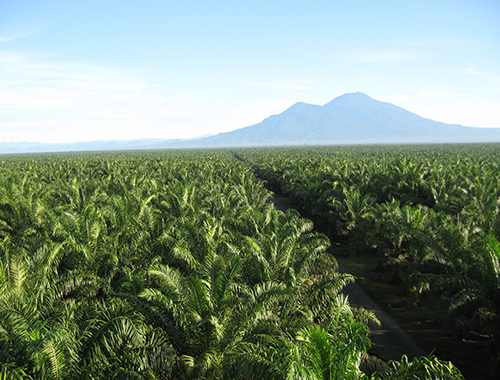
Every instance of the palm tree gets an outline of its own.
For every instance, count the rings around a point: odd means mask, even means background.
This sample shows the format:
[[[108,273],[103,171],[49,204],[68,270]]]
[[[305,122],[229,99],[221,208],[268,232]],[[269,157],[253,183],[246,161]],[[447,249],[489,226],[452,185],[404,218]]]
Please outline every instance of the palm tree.
[[[198,378],[203,376],[216,377],[222,376],[222,366],[229,348],[241,341],[252,328],[265,321],[273,320],[273,316],[269,312],[269,307],[274,304],[276,297],[284,291],[283,287],[273,283],[258,284],[251,288],[247,288],[242,284],[235,283],[235,279],[241,269],[241,260],[235,257],[228,262],[213,253],[207,255],[202,266],[203,273],[201,277],[184,275],[178,270],[161,264],[153,266],[148,273],[156,286],[145,289],[140,296],[150,302],[153,308],[160,308],[168,312],[175,330],[180,329],[181,340],[173,340],[174,347],[180,352],[182,361],[178,365],[185,378]]]
[[[339,295],[330,308],[331,316],[324,328],[316,324],[310,324],[298,330],[288,339],[272,339],[258,344],[242,343],[234,348],[233,359],[228,370],[232,378],[257,379],[309,379],[313,380],[334,379],[360,379],[366,377],[359,369],[361,354],[370,345],[369,331],[366,325],[355,321],[350,307],[346,299]]]
[[[367,246],[364,238],[371,224],[373,217],[373,198],[369,195],[361,195],[359,188],[352,187],[343,187],[343,200],[334,199],[333,204],[334,208],[338,214],[340,220],[337,221],[340,231],[346,231],[349,236],[349,245],[351,254],[355,254],[358,249]]]
[[[133,310],[128,304],[119,298],[105,304],[99,304],[92,307],[89,321],[85,322],[82,337],[80,353],[80,367],[78,371],[78,378],[117,378],[144,379],[155,378],[159,375],[168,377],[177,358],[163,330],[153,328],[144,321],[142,315]]]

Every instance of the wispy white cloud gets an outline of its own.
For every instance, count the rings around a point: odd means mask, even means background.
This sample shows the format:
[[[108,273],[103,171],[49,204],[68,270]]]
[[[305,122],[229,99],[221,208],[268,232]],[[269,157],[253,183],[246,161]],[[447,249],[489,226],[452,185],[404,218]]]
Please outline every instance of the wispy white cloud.
[[[461,70],[463,71],[462,72],[466,74],[476,76],[481,75],[483,74],[474,69],[470,68],[465,68]]]
[[[40,55],[12,53],[5,51],[0,51],[0,105],[28,109],[33,108],[44,108],[53,109],[93,104],[103,98],[117,99],[132,98],[150,87],[142,78],[132,71],[111,69],[91,64],[81,63],[51,61]]]
[[[0,45],[3,44],[11,42],[22,38],[25,37],[35,34],[35,32],[26,30],[22,32],[12,33],[7,34],[9,35],[0,35]]]
[[[475,77],[479,77],[487,79],[492,81],[499,82],[500,82],[500,75],[491,73],[489,72],[481,71],[471,67],[465,67],[459,71],[460,73]]]
[[[0,44],[7,42],[13,41],[15,39],[12,37],[0,36]]]

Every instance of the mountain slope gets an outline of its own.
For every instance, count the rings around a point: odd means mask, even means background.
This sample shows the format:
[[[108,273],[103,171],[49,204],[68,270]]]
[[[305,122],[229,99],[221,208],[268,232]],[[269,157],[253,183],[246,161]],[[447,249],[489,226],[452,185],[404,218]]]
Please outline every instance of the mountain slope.
[[[474,128],[442,123],[421,117],[394,105],[375,100],[360,92],[343,95],[322,106],[303,103],[297,103],[280,114],[268,117],[260,123],[233,131],[202,139],[174,144],[178,147],[214,147],[325,144],[409,143],[495,142],[500,141],[500,129],[492,128]]]

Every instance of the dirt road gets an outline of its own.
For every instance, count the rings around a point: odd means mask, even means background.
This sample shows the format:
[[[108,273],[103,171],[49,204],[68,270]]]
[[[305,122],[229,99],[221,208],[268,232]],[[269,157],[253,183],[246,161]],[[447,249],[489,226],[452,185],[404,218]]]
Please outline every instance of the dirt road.
[[[413,340],[374,300],[370,298],[359,284],[353,283],[344,288],[343,293],[347,295],[352,306],[358,307],[362,307],[373,312],[381,322],[381,327],[371,325],[372,339],[375,344],[375,350],[380,357],[387,360],[400,360],[403,353],[410,359],[428,354],[419,348]],[[291,207],[287,199],[282,197],[275,196],[272,200],[278,210],[285,211]],[[342,260],[338,260],[340,272],[345,272],[342,264]]]
[[[341,293],[348,295],[351,306],[362,307],[373,312],[381,322],[381,326],[370,326],[373,340],[376,346],[377,354],[381,357],[388,360],[399,360],[403,354],[410,359],[428,354],[423,352],[409,335],[397,324],[395,320],[386,313],[364,290],[359,284],[355,283],[347,285]],[[340,272],[345,272],[343,268],[342,261],[338,259],[339,269]]]

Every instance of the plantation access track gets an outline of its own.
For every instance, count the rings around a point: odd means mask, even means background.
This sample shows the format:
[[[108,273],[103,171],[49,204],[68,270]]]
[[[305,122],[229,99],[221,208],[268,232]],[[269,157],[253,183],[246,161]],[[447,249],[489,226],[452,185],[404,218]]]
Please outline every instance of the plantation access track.
[[[377,355],[386,360],[400,360],[402,355],[406,355],[410,359],[411,359],[429,354],[429,352],[424,352],[415,342],[408,333],[403,330],[394,319],[373,300],[357,282],[346,286],[342,293],[348,296],[350,304],[355,307],[362,307],[373,312],[379,320],[381,324],[380,326],[374,325],[371,326],[371,333]],[[284,212],[292,208],[286,198],[280,197],[274,195],[272,200],[276,208]],[[342,260],[338,260],[340,273],[346,273]]]

